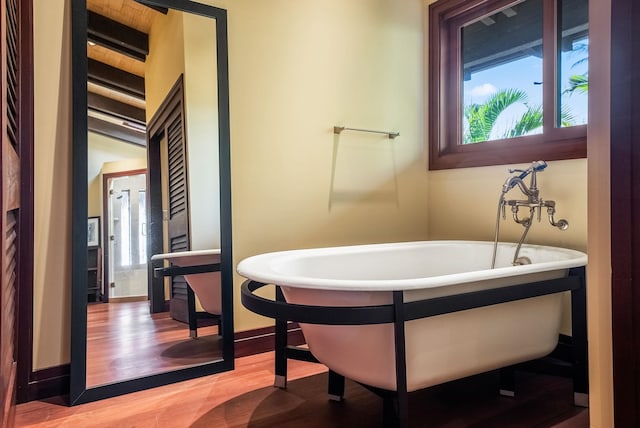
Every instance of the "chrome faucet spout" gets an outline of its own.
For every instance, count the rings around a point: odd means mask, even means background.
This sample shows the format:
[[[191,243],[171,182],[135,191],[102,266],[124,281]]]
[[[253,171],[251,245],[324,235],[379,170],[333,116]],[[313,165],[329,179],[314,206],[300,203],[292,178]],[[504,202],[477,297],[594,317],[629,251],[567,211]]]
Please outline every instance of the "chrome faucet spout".
[[[551,225],[561,230],[565,230],[568,229],[569,225],[568,221],[564,219],[560,219],[556,222],[554,218],[555,210],[555,201],[545,201],[544,205],[547,209],[548,220]]]
[[[502,190],[503,194],[507,193],[508,191],[517,186],[521,191],[525,195],[530,198],[537,196],[537,187],[531,186],[533,187],[528,187],[523,180],[518,176],[513,176],[508,178],[503,186]],[[536,176],[533,174],[532,179]]]

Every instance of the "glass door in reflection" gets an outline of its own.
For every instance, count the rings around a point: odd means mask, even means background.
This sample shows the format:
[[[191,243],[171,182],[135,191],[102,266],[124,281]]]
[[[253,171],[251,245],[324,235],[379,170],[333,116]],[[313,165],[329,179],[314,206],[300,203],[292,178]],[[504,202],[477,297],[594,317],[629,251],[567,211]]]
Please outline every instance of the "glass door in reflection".
[[[148,300],[146,222],[146,174],[136,174],[109,178],[107,183],[109,191],[108,200],[108,249],[109,253],[108,280],[108,301],[112,303],[118,302],[144,300]]]

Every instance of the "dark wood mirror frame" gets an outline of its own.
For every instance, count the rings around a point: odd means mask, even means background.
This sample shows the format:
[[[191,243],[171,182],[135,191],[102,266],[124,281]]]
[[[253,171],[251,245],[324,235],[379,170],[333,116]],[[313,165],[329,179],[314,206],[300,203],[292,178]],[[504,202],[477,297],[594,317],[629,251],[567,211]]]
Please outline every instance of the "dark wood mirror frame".
[[[233,281],[231,219],[230,137],[227,19],[226,10],[186,0],[135,0],[153,7],[162,7],[213,18],[216,22],[217,74],[218,94],[220,205],[222,302],[222,360],[182,369],[100,386],[88,388],[86,384],[87,284],[86,268],[87,264],[87,225],[88,206],[87,164],[88,146],[87,95],[87,19],[86,0],[72,0],[72,139],[72,285],[71,336],[70,404],[75,405],[229,370],[234,369],[233,324]]]

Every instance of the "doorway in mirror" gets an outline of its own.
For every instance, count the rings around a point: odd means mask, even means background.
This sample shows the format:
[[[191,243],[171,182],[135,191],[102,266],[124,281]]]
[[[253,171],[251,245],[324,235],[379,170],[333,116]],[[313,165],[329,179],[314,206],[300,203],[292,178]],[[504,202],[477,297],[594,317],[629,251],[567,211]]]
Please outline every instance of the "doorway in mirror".
[[[117,174],[105,174],[103,178],[106,198],[103,208],[105,212],[106,225],[104,258],[106,259],[104,300],[111,303],[139,301],[148,301],[147,267],[146,196],[146,171],[125,171]]]

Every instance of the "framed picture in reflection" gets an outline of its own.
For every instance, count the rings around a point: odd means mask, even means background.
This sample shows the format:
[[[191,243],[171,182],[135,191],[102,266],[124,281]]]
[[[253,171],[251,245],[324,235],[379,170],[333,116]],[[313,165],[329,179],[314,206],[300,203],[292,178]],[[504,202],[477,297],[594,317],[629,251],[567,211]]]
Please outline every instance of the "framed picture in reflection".
[[[100,216],[94,217],[88,217],[88,228],[87,237],[88,241],[87,243],[88,247],[96,247],[100,245]]]

